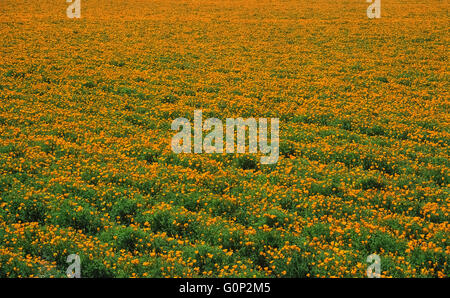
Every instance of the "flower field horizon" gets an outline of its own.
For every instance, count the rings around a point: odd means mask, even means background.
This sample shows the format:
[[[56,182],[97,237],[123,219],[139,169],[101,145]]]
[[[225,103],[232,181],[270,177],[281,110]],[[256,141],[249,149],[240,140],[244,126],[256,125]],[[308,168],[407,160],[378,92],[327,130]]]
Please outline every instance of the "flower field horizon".
[[[449,89],[448,62],[449,27],[448,2],[437,0],[420,0],[413,4],[405,0],[383,1],[381,19],[368,19],[366,0],[271,1],[267,0],[176,0],[81,1],[81,18],[67,18],[65,1],[0,1],[0,237],[0,277],[66,277],[67,257],[73,253],[81,258],[81,277],[366,277],[368,255],[377,254],[381,260],[381,277],[449,277],[450,235]],[[172,120],[182,117],[193,120],[195,110],[201,110],[204,118],[279,118],[279,158],[275,164],[260,164],[260,153],[174,153],[171,148]]]

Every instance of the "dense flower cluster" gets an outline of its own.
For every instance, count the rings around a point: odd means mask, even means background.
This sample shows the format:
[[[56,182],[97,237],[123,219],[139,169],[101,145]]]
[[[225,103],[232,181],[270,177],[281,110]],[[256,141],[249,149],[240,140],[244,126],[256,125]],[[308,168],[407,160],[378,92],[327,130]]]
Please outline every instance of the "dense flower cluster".
[[[371,20],[366,17],[366,1],[174,0],[82,1],[82,19],[67,19],[65,1],[44,0],[31,4],[24,1],[2,0],[0,12],[0,243],[0,277],[65,276],[68,254],[79,254],[83,277],[365,277],[367,255],[378,253],[383,277],[448,277],[450,248],[449,199],[449,110],[447,45],[448,25],[447,2],[434,0],[412,4],[406,1],[384,1],[382,19]],[[276,165],[261,165],[256,154],[174,154],[170,149],[172,119],[183,117],[191,119],[195,109],[202,109],[204,117],[280,118],[280,157]]]

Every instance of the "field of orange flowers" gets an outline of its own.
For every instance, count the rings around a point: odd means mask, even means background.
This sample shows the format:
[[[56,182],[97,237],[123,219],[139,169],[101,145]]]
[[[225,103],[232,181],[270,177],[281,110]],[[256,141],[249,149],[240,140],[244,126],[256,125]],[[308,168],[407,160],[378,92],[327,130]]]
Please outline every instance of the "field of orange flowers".
[[[366,257],[374,253],[380,255],[382,277],[448,277],[450,248],[449,149],[448,2],[439,0],[383,1],[381,19],[368,19],[366,0],[271,1],[267,0],[82,0],[81,19],[68,19],[65,1],[1,0],[0,11],[0,277],[63,277],[66,273],[68,254],[80,255],[82,277],[366,277]],[[276,165],[261,165],[254,154],[174,154],[170,147],[172,119],[180,117],[192,118],[194,110],[201,109],[205,117],[280,118],[280,158]]]

